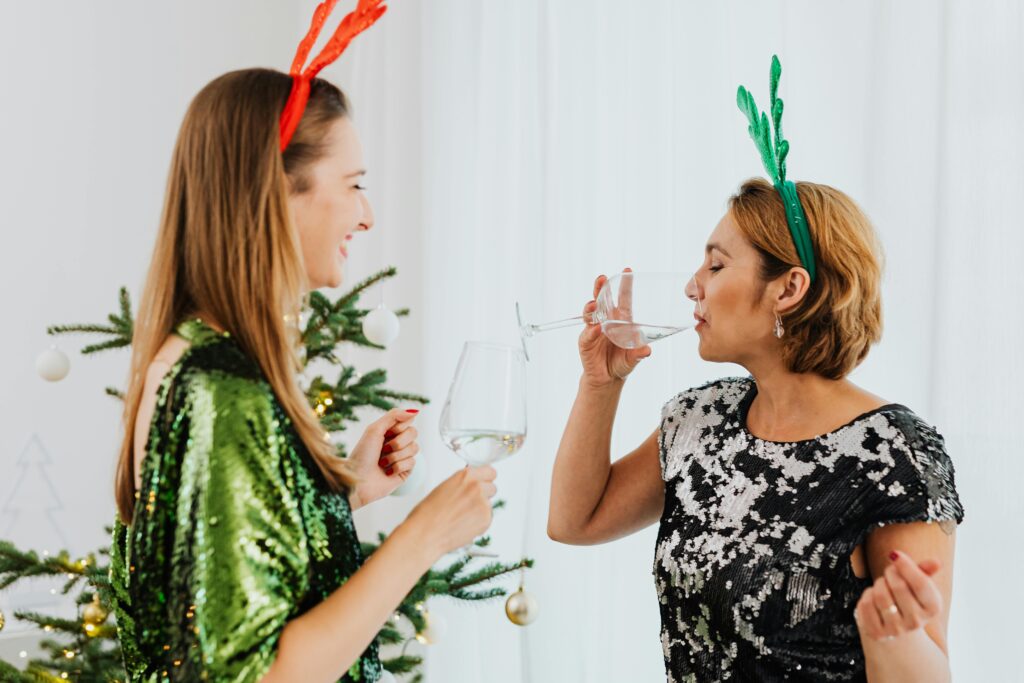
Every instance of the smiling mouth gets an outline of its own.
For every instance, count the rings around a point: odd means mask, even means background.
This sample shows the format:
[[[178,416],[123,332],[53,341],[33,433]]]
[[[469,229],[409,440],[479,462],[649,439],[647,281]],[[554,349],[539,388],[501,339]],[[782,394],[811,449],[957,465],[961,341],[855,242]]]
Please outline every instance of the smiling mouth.
[[[704,323],[702,324],[707,324],[707,320],[696,313],[694,313],[694,318],[697,322],[699,324]]]

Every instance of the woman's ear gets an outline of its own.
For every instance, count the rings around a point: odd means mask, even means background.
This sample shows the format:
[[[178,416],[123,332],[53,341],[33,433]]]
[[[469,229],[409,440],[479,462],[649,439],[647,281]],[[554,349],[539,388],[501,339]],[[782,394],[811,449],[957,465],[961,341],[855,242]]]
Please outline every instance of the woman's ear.
[[[779,281],[783,286],[776,299],[776,311],[781,314],[786,312],[799,304],[805,296],[810,286],[810,279],[808,271],[801,267],[793,267],[786,274],[780,277]]]

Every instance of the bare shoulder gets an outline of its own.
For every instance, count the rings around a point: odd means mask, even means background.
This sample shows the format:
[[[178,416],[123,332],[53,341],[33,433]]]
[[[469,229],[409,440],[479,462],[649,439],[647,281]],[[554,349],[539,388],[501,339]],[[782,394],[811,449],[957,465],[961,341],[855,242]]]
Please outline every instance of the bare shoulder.
[[[157,352],[147,369],[143,393],[143,404],[149,399],[155,402],[156,393],[163,378],[189,347],[189,343],[181,337],[172,334],[166,339]]]
[[[189,343],[183,338],[172,334],[164,342],[147,368],[142,395],[136,417],[133,450],[135,462],[136,488],[139,488],[140,481],[142,461],[153,415],[155,410],[158,390],[163,379],[173,366],[181,357],[189,347]]]
[[[848,390],[846,393],[846,398],[850,405],[850,409],[859,413],[865,413],[891,404],[891,402],[882,397],[854,384],[851,382],[847,382]]]

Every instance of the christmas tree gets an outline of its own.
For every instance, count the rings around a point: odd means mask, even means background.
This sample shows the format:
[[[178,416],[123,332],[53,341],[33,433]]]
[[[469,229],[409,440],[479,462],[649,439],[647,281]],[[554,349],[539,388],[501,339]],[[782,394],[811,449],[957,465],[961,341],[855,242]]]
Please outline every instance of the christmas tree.
[[[31,612],[15,612],[14,617],[37,625],[46,635],[39,644],[48,657],[29,660],[24,670],[0,659],[0,681],[104,683],[127,680],[111,612],[108,548],[102,548],[81,558],[73,558],[66,552],[40,555],[0,539],[0,591],[21,581],[41,577],[66,578],[62,592],[73,596],[79,612],[72,619]],[[328,432],[343,432],[349,422],[357,421],[356,409],[369,406],[389,411],[398,401],[427,404],[426,397],[386,389],[387,371],[378,369],[362,374],[342,362],[335,353],[342,343],[382,349],[363,334],[363,322],[369,311],[358,307],[359,296],[370,287],[397,274],[392,266],[362,281],[335,301],[319,292],[312,292],[303,315],[302,338],[305,365],[320,359],[341,370],[333,382],[318,374],[306,386],[307,398]],[[468,601],[490,600],[507,594],[503,587],[486,585],[494,579],[532,567],[533,561],[527,558],[511,563],[496,561],[479,564],[489,538],[477,539],[474,549],[443,567],[434,567],[421,577],[377,635],[381,646],[403,646],[397,656],[383,658],[384,669],[398,676],[407,676],[414,683],[422,680],[421,657],[405,653],[410,642],[430,643],[438,631],[425,605],[430,597],[439,596]],[[128,292],[121,288],[118,312],[109,316],[107,323],[54,326],[48,329],[50,335],[81,333],[100,335],[102,339],[81,349],[85,355],[131,346],[133,319]],[[377,543],[363,543],[364,555],[371,555],[387,537],[382,532]],[[108,386],[106,393],[123,399],[122,391]],[[339,457],[346,457],[344,446],[338,445]],[[405,308],[394,313],[399,316],[409,315]]]

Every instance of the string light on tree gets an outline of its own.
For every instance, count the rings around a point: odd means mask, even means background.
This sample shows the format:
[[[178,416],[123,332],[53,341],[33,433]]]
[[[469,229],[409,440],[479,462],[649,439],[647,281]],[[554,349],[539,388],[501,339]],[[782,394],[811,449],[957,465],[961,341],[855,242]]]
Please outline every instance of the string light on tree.
[[[324,390],[319,392],[316,400],[314,409],[318,416],[323,417],[334,403],[331,391]]]
[[[425,623],[424,627],[416,634],[416,640],[422,644],[429,645],[433,645],[439,643],[444,636],[447,630],[447,622],[440,616],[431,614],[421,602],[416,609],[422,613]]]

